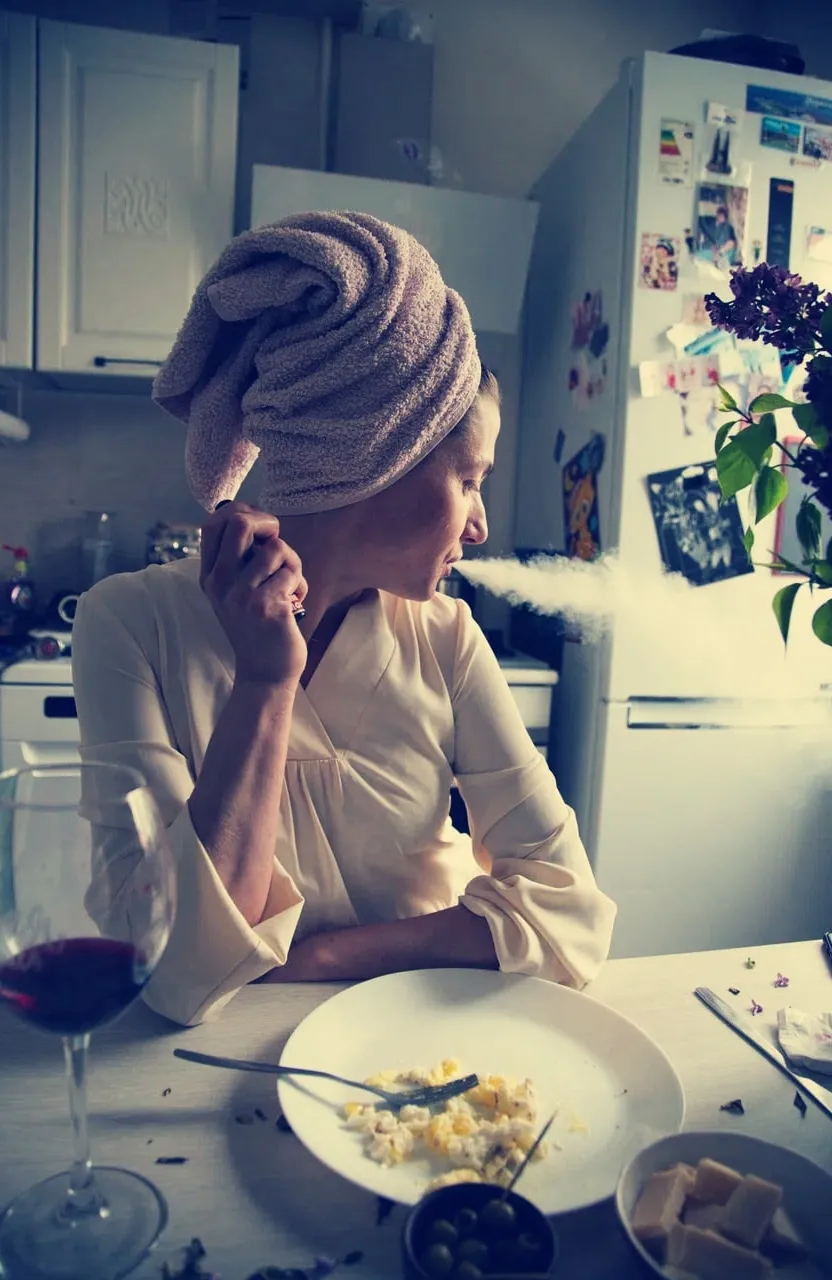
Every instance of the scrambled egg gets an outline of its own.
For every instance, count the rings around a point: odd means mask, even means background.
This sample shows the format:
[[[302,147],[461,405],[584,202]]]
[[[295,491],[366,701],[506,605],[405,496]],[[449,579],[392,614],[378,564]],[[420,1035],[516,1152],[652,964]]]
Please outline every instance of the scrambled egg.
[[[464,1094],[447,1100],[439,1111],[408,1104],[395,1113],[375,1104],[348,1103],[344,1109],[346,1127],[364,1134],[367,1154],[378,1162],[390,1166],[427,1155],[446,1159],[452,1168],[433,1179],[430,1189],[462,1182],[485,1182],[506,1186],[533,1145],[537,1132],[537,1104],[531,1080],[517,1081],[502,1076],[484,1076],[478,1085]],[[462,1074],[460,1062],[448,1058],[433,1069],[412,1068],[402,1072],[386,1071],[369,1078],[365,1083],[392,1090],[447,1083]],[[532,1159],[543,1159],[547,1150],[542,1143]]]

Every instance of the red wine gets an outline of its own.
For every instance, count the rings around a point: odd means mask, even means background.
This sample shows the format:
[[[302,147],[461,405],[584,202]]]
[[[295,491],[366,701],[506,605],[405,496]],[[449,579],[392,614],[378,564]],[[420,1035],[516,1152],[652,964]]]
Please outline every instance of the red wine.
[[[0,965],[0,1002],[21,1017],[46,1030],[65,1035],[82,1034],[117,1016],[139,995],[149,976],[143,957],[131,944],[100,937],[50,941],[28,949]]]

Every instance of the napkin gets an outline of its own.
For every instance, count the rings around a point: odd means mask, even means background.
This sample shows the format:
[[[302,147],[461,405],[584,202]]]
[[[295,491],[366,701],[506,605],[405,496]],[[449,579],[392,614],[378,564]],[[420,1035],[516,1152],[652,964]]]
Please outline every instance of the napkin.
[[[805,1068],[821,1073],[832,1075],[832,1013],[807,1013],[792,1007],[778,1010],[778,1037],[780,1046],[792,1066]]]

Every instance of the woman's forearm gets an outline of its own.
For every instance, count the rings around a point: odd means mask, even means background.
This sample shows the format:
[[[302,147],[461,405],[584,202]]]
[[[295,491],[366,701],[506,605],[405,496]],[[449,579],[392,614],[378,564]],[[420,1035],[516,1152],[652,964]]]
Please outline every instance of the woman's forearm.
[[[277,841],[280,804],[296,685],[270,685],[236,682],[211,737],[189,805],[190,815],[196,834],[208,852],[227,891],[250,926],[260,922],[268,896]]]
[[[498,963],[491,932],[486,920],[461,905],[423,916],[343,929],[313,935],[292,946],[285,965],[270,972],[263,980],[267,982],[342,981],[364,980],[388,973],[424,968],[463,967],[497,969]]]

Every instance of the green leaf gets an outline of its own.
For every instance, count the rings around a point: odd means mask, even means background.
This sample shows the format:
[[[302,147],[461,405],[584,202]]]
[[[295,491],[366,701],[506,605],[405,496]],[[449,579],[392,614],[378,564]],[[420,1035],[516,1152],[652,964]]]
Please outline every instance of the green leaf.
[[[755,537],[753,528],[751,527],[745,530],[742,536],[742,541],[745,549],[750,559]]]
[[[819,329],[822,342],[827,351],[832,351],[832,303],[826,309],[823,314],[820,321]]]
[[[721,450],[725,442],[727,436],[730,431],[741,419],[736,420],[722,424],[717,430],[715,434],[715,453],[718,454]]]
[[[775,420],[773,414],[765,413],[758,423],[750,425],[738,434],[734,439],[739,451],[751,461],[757,471],[765,464],[767,451],[771,449],[776,440],[777,432]]]
[[[812,621],[812,630],[819,640],[824,644],[832,646],[832,599],[821,605],[814,613]]]
[[[795,520],[795,529],[806,559],[810,559],[816,556],[820,550],[822,521],[820,512],[810,497],[804,495]]]
[[[717,474],[723,501],[729,499],[752,483],[757,473],[758,468],[738,446],[738,437],[729,441],[716,457]]]
[[[727,412],[739,412],[739,407],[733,397],[724,386],[718,383],[718,388],[720,395],[720,411]]]
[[[795,402],[791,401],[779,394],[773,393],[762,393],[756,397],[749,405],[748,412],[753,414],[770,412],[784,408],[793,407]]]
[[[777,468],[767,466],[760,471],[754,486],[755,508],[755,523],[762,521],[783,502],[788,493],[788,482],[782,472]]]
[[[772,601],[772,607],[785,645],[787,643],[794,601],[797,593],[803,584],[799,583],[793,583],[779,590],[775,595]]]
[[[810,438],[817,447],[821,449],[825,448],[829,441],[829,431],[824,425],[819,423],[816,414],[814,406],[808,402],[794,406],[792,411],[793,417],[799,429]]]
[[[816,579],[824,586],[832,586],[832,563],[828,560],[818,560],[813,561],[812,570]]]

